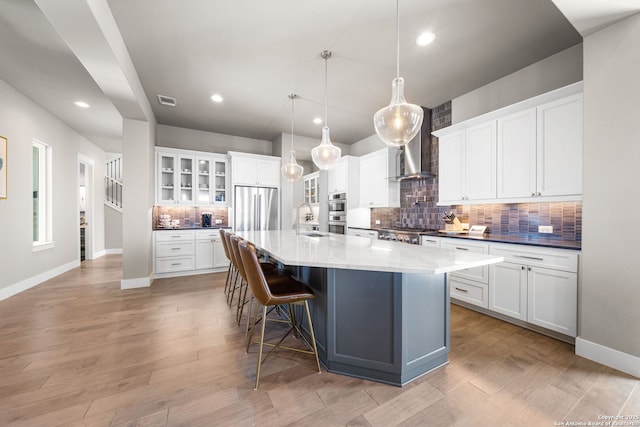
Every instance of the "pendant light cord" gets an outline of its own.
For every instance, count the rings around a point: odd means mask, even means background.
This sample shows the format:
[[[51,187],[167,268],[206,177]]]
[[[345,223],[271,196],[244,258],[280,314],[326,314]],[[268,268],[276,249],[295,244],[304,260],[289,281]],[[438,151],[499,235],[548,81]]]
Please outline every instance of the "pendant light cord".
[[[296,96],[294,93],[290,94],[291,102],[291,151],[294,151],[294,100]]]
[[[400,66],[400,28],[399,7],[399,0],[397,0],[396,3],[397,31],[397,58],[396,77],[399,78],[400,76],[399,70]]]
[[[328,72],[328,64],[327,66],[328,57],[325,56],[324,60],[325,62],[325,86],[324,90],[325,114],[325,127],[328,127],[328,117],[327,110],[328,112],[327,101],[327,84],[328,76],[327,78]]]

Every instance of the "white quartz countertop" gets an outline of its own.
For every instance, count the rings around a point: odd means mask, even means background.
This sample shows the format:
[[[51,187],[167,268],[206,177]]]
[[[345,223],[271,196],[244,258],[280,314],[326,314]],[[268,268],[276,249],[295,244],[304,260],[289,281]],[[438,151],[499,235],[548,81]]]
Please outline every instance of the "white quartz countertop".
[[[235,233],[251,242],[258,248],[285,265],[391,272],[442,274],[468,268],[487,265],[503,261],[502,257],[443,249],[390,241],[383,241],[369,238],[322,232],[302,233],[298,235],[292,230],[273,230],[269,231],[244,231]],[[310,237],[303,234],[320,235],[323,237]]]

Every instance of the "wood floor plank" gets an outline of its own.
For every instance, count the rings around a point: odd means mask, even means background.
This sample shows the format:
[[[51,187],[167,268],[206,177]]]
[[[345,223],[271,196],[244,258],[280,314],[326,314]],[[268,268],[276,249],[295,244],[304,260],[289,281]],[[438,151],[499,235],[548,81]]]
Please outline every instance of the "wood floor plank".
[[[0,425],[26,426],[212,426],[301,426],[359,426],[392,425],[415,426],[540,426],[563,420],[596,421],[599,414],[640,414],[640,380],[574,355],[574,346],[452,304],[450,363],[400,388],[325,372],[318,374],[311,356],[277,351],[264,363],[259,390],[253,390],[257,352],[255,345],[248,354],[243,350],[244,328],[236,326],[234,310],[229,308],[223,294],[225,272],[156,280],[150,288],[121,291],[121,255],[108,255],[96,260],[83,262],[81,266],[0,303]],[[281,330],[269,326],[268,337],[275,337]]]

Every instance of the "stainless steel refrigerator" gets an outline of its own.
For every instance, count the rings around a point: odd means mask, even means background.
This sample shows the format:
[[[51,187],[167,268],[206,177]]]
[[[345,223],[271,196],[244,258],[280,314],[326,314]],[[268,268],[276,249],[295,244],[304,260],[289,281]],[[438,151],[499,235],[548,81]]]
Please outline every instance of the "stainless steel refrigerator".
[[[234,227],[235,231],[261,230],[272,230],[279,229],[278,218],[278,192],[277,188],[259,187],[235,186],[234,211]]]

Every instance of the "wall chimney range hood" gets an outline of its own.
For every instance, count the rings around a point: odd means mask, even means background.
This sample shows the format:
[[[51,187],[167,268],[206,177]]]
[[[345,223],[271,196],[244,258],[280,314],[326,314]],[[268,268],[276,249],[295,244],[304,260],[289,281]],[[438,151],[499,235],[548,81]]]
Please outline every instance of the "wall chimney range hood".
[[[431,161],[431,109],[423,107],[424,117],[420,132],[405,146],[401,149],[400,156],[400,174],[397,178],[398,180],[415,179],[430,179],[436,177],[436,171],[430,171]]]

